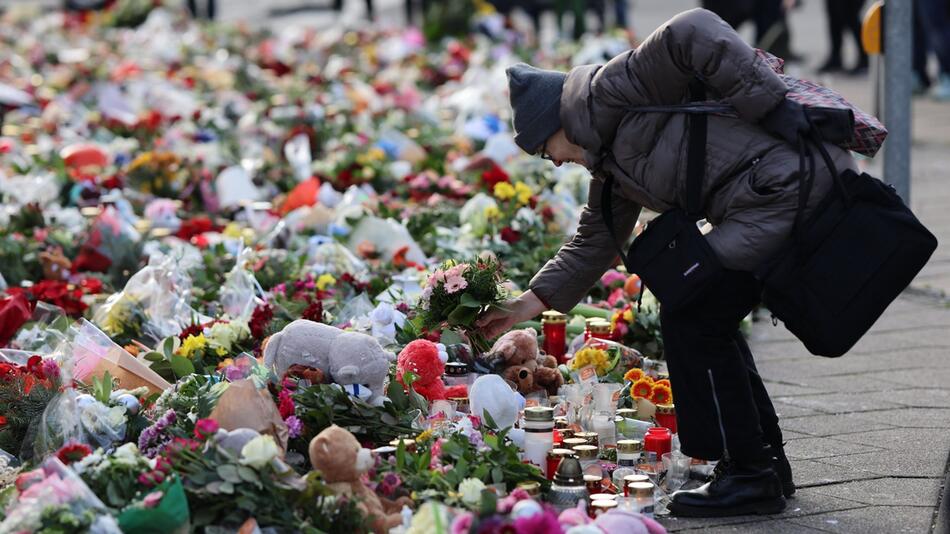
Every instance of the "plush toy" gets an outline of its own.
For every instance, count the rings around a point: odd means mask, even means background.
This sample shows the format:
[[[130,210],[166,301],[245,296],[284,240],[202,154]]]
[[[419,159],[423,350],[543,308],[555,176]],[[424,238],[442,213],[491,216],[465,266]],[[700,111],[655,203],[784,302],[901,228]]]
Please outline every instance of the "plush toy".
[[[375,464],[370,449],[362,448],[354,436],[348,431],[333,424],[312,439],[309,446],[309,455],[312,466],[321,472],[323,479],[336,495],[356,499],[364,513],[369,516],[376,534],[383,534],[402,523],[400,511],[404,505],[413,503],[406,496],[394,501],[380,497],[361,482],[360,477]]]
[[[442,379],[445,369],[445,363],[448,357],[444,347],[427,340],[420,339],[410,342],[400,353],[397,360],[396,373],[396,380],[405,387],[403,377],[406,372],[411,372],[418,377],[412,384],[413,389],[429,401],[447,399],[446,387]]]
[[[557,360],[553,356],[540,354],[535,330],[531,328],[509,332],[497,340],[488,355],[496,372],[517,386],[519,392],[526,395],[535,391],[544,390],[550,395],[556,395],[559,387],[563,384],[563,377],[557,369]]]
[[[486,411],[499,428],[513,427],[519,413],[524,408],[525,398],[515,391],[498,375],[490,374],[481,376],[475,380],[470,389],[469,396],[472,414],[487,422]]]
[[[298,364],[317,369],[323,372],[328,381],[346,386],[356,384],[367,387],[372,393],[370,403],[380,402],[384,391],[384,381],[388,375],[390,364],[395,358],[394,354],[384,350],[372,336],[354,332],[346,332],[331,326],[306,320],[296,320],[266,340],[263,351],[265,365],[274,368],[280,377],[293,365]]]

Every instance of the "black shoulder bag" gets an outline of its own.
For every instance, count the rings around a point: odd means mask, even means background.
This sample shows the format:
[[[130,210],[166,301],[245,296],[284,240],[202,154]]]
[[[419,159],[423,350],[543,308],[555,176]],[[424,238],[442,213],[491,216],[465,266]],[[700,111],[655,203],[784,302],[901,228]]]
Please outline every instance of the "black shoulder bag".
[[[825,147],[819,130],[813,120],[810,135],[800,137],[799,200],[791,245],[774,260],[764,265],[756,274],[763,283],[763,303],[814,355],[837,357],[847,352],[870,328],[890,304],[913,280],[927,262],[937,247],[937,239],[919,221],[891,186],[864,173],[860,175],[849,169],[839,175]],[[814,178],[814,156],[809,144],[818,150],[834,180],[834,187],[820,203],[808,221],[802,221]],[[805,171],[806,156],[810,162],[810,180]]]
[[[701,191],[705,168],[708,107],[681,105],[634,108],[634,111],[689,113],[689,128],[686,187],[686,211],[678,208],[667,211],[651,221],[635,240],[628,253],[624,253],[615,236],[612,214],[612,195],[613,177],[608,173],[603,184],[601,202],[603,219],[628,272],[637,274],[665,308],[678,309],[689,303],[720,276],[723,269],[718,259],[697,226],[697,221],[702,218]],[[702,82],[697,81],[690,85],[690,97],[693,102],[705,99],[705,89]]]

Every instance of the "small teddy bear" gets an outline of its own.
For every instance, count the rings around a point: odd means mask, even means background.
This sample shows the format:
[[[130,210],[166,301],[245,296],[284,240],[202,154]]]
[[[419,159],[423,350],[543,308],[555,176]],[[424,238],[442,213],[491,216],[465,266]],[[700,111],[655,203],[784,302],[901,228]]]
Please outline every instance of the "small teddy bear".
[[[526,395],[539,390],[544,390],[550,395],[556,395],[559,388],[563,383],[563,377],[557,368],[557,360],[552,355],[540,355],[537,338],[537,332],[532,328],[508,332],[495,342],[488,356],[492,361],[496,372],[517,386],[519,392]]]
[[[402,523],[400,511],[404,505],[412,505],[412,500],[404,496],[394,501],[379,496],[360,481],[361,475],[373,467],[374,461],[370,450],[362,447],[352,433],[336,425],[331,425],[312,439],[309,445],[309,458],[313,468],[320,471],[325,482],[336,495],[356,499],[361,509],[370,519],[374,533],[383,534]]]

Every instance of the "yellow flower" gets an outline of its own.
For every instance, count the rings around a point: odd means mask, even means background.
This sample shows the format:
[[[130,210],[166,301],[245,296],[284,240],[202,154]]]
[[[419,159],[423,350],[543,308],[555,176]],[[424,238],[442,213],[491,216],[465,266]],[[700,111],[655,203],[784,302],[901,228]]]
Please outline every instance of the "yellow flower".
[[[632,309],[628,309],[623,313],[623,317],[624,321],[628,324],[632,324],[634,321],[634,314]]]
[[[236,238],[241,237],[242,233],[242,228],[238,223],[232,222],[226,226],[222,232],[223,235],[230,238]]]
[[[233,362],[233,358],[225,358],[218,363],[217,368],[219,370],[227,367],[233,365],[234,361]]]
[[[504,201],[508,200],[512,198],[516,195],[516,190],[510,183],[506,182],[500,182],[495,185],[493,191],[494,196],[500,200]]]
[[[627,371],[624,376],[624,380],[633,383],[635,383],[641,379],[645,374],[643,370],[638,368],[634,368]]]
[[[336,283],[336,279],[330,274],[323,274],[318,277],[316,284],[317,288],[321,291],[326,290],[330,286]]]
[[[433,436],[433,432],[431,429],[427,429],[416,436],[415,441],[418,443],[422,443],[431,440]]]
[[[515,195],[517,198],[517,203],[520,205],[526,205],[529,203],[533,193],[529,186],[528,186],[522,182],[517,182],[514,187]],[[504,182],[502,182],[497,185],[499,185]]]
[[[193,335],[189,335],[183,342],[180,348],[180,353],[184,356],[190,358],[196,351],[200,350],[206,346],[209,343],[203,333],[197,336]]]
[[[483,214],[487,220],[492,221],[496,220],[501,217],[501,213],[498,207],[490,205],[484,209]]]
[[[571,360],[570,365],[571,369],[577,370],[590,365],[594,367],[598,375],[604,375],[608,370],[607,368],[609,361],[606,351],[596,348],[588,347],[578,351]]]

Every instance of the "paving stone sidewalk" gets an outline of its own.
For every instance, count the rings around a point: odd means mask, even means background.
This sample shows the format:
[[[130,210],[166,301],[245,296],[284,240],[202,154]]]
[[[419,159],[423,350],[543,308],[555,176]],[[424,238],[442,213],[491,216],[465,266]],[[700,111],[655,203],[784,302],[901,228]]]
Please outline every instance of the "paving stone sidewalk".
[[[931,298],[912,294],[900,297],[852,352],[839,359],[826,359],[810,355],[782,326],[774,327],[767,320],[755,323],[751,344],[760,370],[779,414],[798,490],[784,513],[774,516],[747,516],[717,519],[662,519],[663,524],[672,532],[707,530],[718,532],[837,532],[910,533],[945,532],[947,517],[940,514],[937,505],[944,489],[950,444],[950,309]]]

